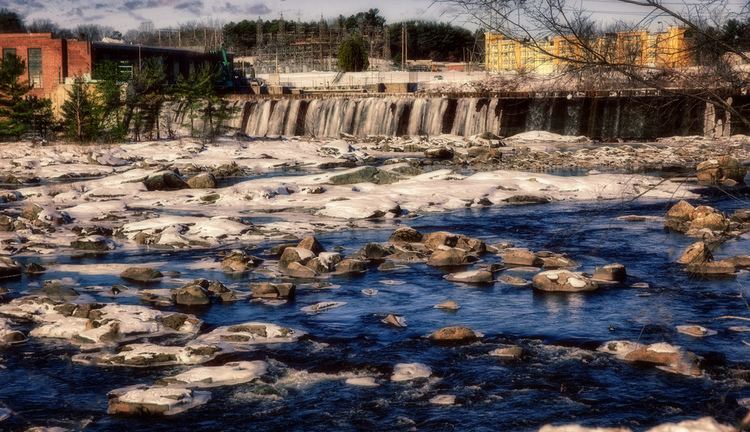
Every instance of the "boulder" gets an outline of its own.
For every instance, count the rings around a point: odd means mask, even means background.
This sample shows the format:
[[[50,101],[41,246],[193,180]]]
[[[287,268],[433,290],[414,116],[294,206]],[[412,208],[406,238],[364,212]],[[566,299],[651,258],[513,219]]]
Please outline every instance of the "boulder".
[[[689,230],[696,230],[707,229],[711,231],[724,231],[728,229],[729,225],[729,221],[722,213],[711,207],[707,206],[698,206],[693,213],[692,219],[688,226]]]
[[[430,403],[436,405],[443,405],[445,406],[454,405],[456,401],[456,396],[448,394],[440,394],[433,397],[429,400]]]
[[[363,273],[367,271],[367,264],[365,261],[354,259],[344,259],[335,266],[335,270],[334,274],[339,275],[350,275],[359,274]]]
[[[711,276],[734,275],[737,269],[732,259],[728,259],[724,260],[691,264],[687,266],[687,271],[693,274],[705,276]]]
[[[313,253],[313,254],[318,255],[325,250],[321,243],[317,239],[316,237],[312,236],[307,236],[301,240],[297,246],[297,248],[307,249]]]
[[[336,252],[322,252],[319,256],[309,261],[306,266],[310,268],[318,273],[327,273],[333,271],[338,263],[342,261],[342,258],[340,254]]]
[[[164,276],[161,272],[155,269],[146,267],[129,267],[120,273],[120,277],[125,280],[134,282],[147,283],[157,282]]]
[[[444,276],[445,279],[452,282],[476,284],[491,284],[494,280],[492,272],[485,270],[472,270],[468,271],[448,274],[449,275]]]
[[[434,308],[449,311],[457,311],[461,306],[456,302],[452,300],[447,300],[445,301],[440,303],[434,306]]]
[[[157,384],[192,388],[210,388],[231,385],[237,385],[247,383],[256,380],[265,374],[268,368],[268,364],[264,361],[257,360],[255,361],[245,361],[233,362],[218,366],[205,366],[195,367],[188,370],[172,376],[158,380]]]
[[[523,205],[536,204],[546,204],[552,201],[546,196],[520,194],[522,195],[514,195],[510,197],[503,199],[502,201],[509,204]]]
[[[378,243],[368,243],[353,255],[354,257],[359,259],[371,261],[377,261],[381,260],[397,251],[392,245],[386,246],[382,245]]]
[[[311,268],[306,266],[299,262],[292,262],[287,265],[281,269],[282,273],[293,278],[315,278],[319,276],[318,272]]]
[[[113,415],[166,416],[178,414],[207,403],[210,399],[210,393],[203,391],[195,391],[187,388],[174,386],[154,386],[138,385],[114,390],[108,393],[108,413]]]
[[[543,269],[572,269],[578,267],[578,263],[571,259],[561,255],[554,255],[546,257],[540,257]]]
[[[685,250],[677,261],[677,263],[685,265],[696,264],[701,264],[709,261],[713,259],[711,252],[705,242],[701,241],[692,244]]]
[[[633,362],[649,364],[653,365],[662,370],[673,373],[696,377],[704,375],[699,366],[699,358],[693,353],[686,351],[679,347],[664,343],[657,343],[648,345],[627,341],[611,341],[600,346],[597,350],[614,356],[619,359],[629,362]]]
[[[199,284],[191,284],[172,290],[172,297],[175,303],[181,305],[189,306],[202,305],[206,305],[210,303],[210,299],[207,290]]]
[[[704,417],[696,420],[685,420],[678,423],[666,423],[647,430],[647,432],[735,432],[739,431],[735,427],[721,424],[711,417]]]
[[[21,264],[9,258],[5,257],[0,257],[0,278],[21,277],[23,270]]]
[[[428,265],[438,267],[459,266],[468,264],[477,261],[477,258],[468,254],[465,250],[456,248],[447,248],[449,249],[437,250],[431,255],[427,262]]]
[[[398,382],[409,381],[417,379],[422,379],[429,378],[432,374],[432,370],[426,365],[419,363],[400,363],[395,365],[391,377],[391,381]]]
[[[542,265],[543,261],[534,253],[527,249],[519,248],[506,248],[501,251],[500,255],[505,265],[514,266],[527,266],[538,267]]]
[[[21,210],[20,217],[21,217],[30,221],[37,219],[38,215],[45,209],[43,207],[37,204],[33,203],[26,203]]]
[[[315,254],[308,249],[297,247],[286,247],[279,259],[279,268],[283,270],[287,268],[291,263],[297,263],[303,266],[309,261],[315,258]]]
[[[737,256],[727,259],[729,260],[734,264],[736,268],[741,269],[750,269],[750,255],[740,255],[742,256]]]
[[[459,236],[448,232],[435,232],[427,234],[423,237],[423,242],[426,248],[432,251],[438,250],[443,247],[449,247],[451,248],[456,246],[458,242]]]
[[[203,172],[192,177],[186,182],[190,188],[195,189],[213,189],[217,187],[217,181],[214,175],[208,172]]]
[[[475,332],[470,328],[461,326],[450,326],[439,329],[430,335],[430,339],[436,342],[461,343],[472,342],[480,338],[480,335]]]
[[[390,314],[381,320],[382,323],[399,328],[403,328],[407,327],[406,321],[403,316],[392,314]]]
[[[80,238],[70,243],[71,248],[78,250],[87,251],[102,252],[112,250],[115,248],[111,240],[105,237],[101,236],[87,236],[89,237]]]
[[[222,269],[226,272],[244,272],[256,267],[261,264],[264,260],[248,254],[240,250],[234,250],[225,256],[221,263]]]
[[[487,250],[487,246],[485,242],[479,239],[462,236],[459,236],[455,247],[461,249],[474,253],[480,254],[484,254]]]
[[[579,292],[596,290],[598,286],[596,282],[591,280],[582,274],[565,270],[550,270],[536,274],[532,280],[534,288],[542,291],[553,292]]]
[[[164,170],[152,174],[146,177],[143,182],[148,191],[170,191],[190,188],[190,186],[175,172],[168,170]]]
[[[344,185],[361,183],[390,184],[400,180],[401,176],[375,167],[365,166],[364,167],[356,168],[346,171],[340,174],[334,175],[329,178],[329,183],[335,185]]]
[[[696,175],[700,183],[712,185],[717,184],[725,184],[726,180],[730,180],[740,184],[744,183],[745,176],[747,175],[747,168],[742,165],[738,160],[730,156],[722,156],[715,159],[711,159],[698,164],[696,171]]]
[[[665,216],[665,227],[674,231],[681,232],[686,232],[693,217],[696,208],[687,202],[688,201],[681,200],[669,209]]]
[[[25,272],[30,275],[39,275],[46,272],[47,268],[35,262],[32,262],[27,265],[25,269]]]
[[[510,345],[506,346],[500,347],[488,353],[491,356],[498,357],[502,359],[511,360],[517,360],[521,358],[523,354],[523,350],[520,346],[514,345]]]
[[[704,337],[711,336],[717,334],[717,332],[713,330],[697,325],[676,325],[676,330],[680,333],[694,337]]]
[[[289,299],[294,297],[295,293],[295,285],[291,283],[279,283],[262,282],[258,283],[253,283],[250,285],[251,289],[251,298],[264,299]]]
[[[410,227],[400,227],[393,232],[389,238],[389,242],[394,244],[413,243],[421,242],[423,239],[423,235],[418,231]]]
[[[617,263],[609,264],[601,267],[597,267],[593,275],[592,279],[600,281],[611,282],[624,282],[627,277],[626,269],[624,265]]]
[[[530,284],[528,280],[518,277],[510,275],[502,275],[498,280],[502,283],[508,285],[521,287],[519,286],[526,286]]]
[[[439,147],[437,148],[431,148],[424,151],[424,157],[431,159],[452,159],[454,156],[454,151],[447,147]]]

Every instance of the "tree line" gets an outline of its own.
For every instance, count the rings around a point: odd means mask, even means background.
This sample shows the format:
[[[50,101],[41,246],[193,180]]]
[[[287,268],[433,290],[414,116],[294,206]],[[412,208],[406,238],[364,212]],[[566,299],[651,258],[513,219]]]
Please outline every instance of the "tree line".
[[[35,138],[52,138],[58,136],[81,142],[115,142],[127,139],[139,140],[148,139],[173,138],[182,130],[193,136],[210,140],[223,133],[226,122],[234,113],[234,107],[220,96],[215,86],[219,73],[215,66],[206,64],[195,69],[186,77],[180,77],[172,86],[168,83],[164,66],[156,59],[149,59],[131,74],[122,71],[117,63],[107,62],[97,66],[93,72],[93,80],[76,77],[68,90],[66,100],[60,108],[60,118],[54,117],[51,100],[29,95],[31,88],[27,82],[22,80],[25,69],[24,61],[9,53],[0,64],[0,140],[13,140],[31,136]]]

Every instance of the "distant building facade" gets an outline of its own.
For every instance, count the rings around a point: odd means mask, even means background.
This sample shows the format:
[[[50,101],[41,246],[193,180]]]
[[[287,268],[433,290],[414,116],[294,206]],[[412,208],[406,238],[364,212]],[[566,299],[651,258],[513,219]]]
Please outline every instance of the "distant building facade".
[[[611,33],[598,38],[591,44],[596,54],[603,56],[609,61],[643,66],[676,68],[692,66],[692,62],[689,53],[689,44],[686,29],[670,26],[666,31],[654,33],[643,31]],[[527,71],[542,74],[549,74],[569,66],[567,59],[586,59],[587,53],[581,52],[580,44],[565,36],[557,36],[543,42],[540,47],[509,39],[499,33],[485,33],[485,70],[496,72],[509,71]]]

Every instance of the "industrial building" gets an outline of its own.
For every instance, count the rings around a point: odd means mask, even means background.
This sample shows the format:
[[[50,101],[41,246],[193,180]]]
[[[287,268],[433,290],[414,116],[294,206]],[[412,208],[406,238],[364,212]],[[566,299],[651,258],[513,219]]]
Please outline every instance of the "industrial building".
[[[168,81],[174,82],[181,76],[187,76],[192,69],[204,63],[219,65],[223,60],[221,53],[207,53],[177,48],[155,47],[117,43],[91,42],[72,39],[55,38],[52,33],[12,33],[0,35],[0,51],[3,57],[10,54],[15,55],[26,63],[26,76],[21,78],[32,86],[30,95],[52,99],[56,106],[65,95],[65,84],[77,76],[91,77],[91,73],[100,64],[109,61],[118,63],[121,69],[132,72],[149,59],[157,59],[163,64]],[[232,61],[230,56],[227,61]]]
[[[666,31],[654,33],[642,31],[611,33],[597,38],[591,45],[594,52],[612,62],[622,63],[645,67],[686,67],[692,64],[688,51],[688,38],[685,28],[669,27]],[[584,60],[589,53],[584,54],[579,42],[565,36],[557,36],[536,44],[527,43],[510,39],[499,33],[485,33],[485,70],[496,72],[509,71],[524,71],[542,74],[548,74],[564,69],[570,65],[569,59],[579,59]]]

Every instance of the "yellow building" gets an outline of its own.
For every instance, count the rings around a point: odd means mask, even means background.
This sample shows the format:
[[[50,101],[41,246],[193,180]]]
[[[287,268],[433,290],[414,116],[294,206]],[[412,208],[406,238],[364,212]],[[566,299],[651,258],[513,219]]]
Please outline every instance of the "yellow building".
[[[499,33],[485,33],[485,66],[488,71],[526,71],[547,74],[575,64],[577,59],[583,62],[604,58],[610,63],[632,64],[643,67],[685,67],[691,65],[685,28],[670,27],[664,32],[652,33],[645,31],[612,33],[598,38],[590,44],[594,52],[583,51],[581,43],[566,36],[559,36],[543,41],[537,46],[508,39]]]

